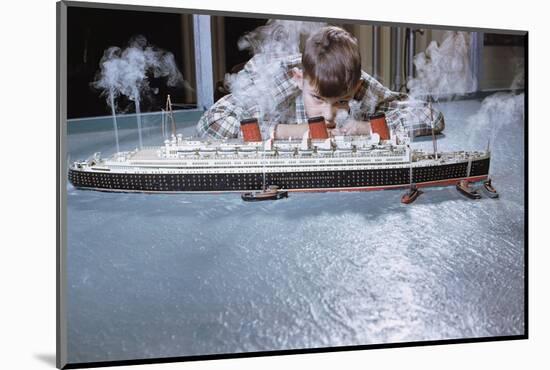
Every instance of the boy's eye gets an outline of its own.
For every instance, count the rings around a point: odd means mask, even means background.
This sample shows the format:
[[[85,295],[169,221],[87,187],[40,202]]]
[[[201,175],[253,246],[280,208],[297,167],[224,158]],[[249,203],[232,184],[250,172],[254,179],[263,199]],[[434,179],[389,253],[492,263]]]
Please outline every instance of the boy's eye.
[[[312,96],[315,100],[320,101],[324,101],[320,96],[316,95],[311,94],[313,95]]]
[[[345,105],[349,103],[348,100],[341,100],[336,103],[339,105]]]

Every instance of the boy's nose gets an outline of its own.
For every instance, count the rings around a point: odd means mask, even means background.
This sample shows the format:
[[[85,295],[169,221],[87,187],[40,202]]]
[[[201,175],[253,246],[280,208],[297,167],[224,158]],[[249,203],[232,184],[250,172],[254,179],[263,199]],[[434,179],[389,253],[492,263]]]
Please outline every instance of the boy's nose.
[[[333,122],[334,118],[334,111],[331,105],[328,104],[324,106],[323,112],[323,116],[327,122]]]

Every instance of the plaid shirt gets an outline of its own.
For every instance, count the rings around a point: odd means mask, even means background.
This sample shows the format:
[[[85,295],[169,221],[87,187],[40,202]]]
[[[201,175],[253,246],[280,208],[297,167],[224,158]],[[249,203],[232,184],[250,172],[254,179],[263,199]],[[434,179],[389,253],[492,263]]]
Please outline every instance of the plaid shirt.
[[[292,78],[292,68],[301,68],[301,53],[283,58],[275,58],[264,55],[255,55],[235,77],[238,81],[238,87],[230,86],[233,93],[225,96],[220,99],[201,116],[196,127],[199,135],[217,138],[225,138],[238,137],[240,130],[240,121],[247,118],[257,117],[262,127],[270,126],[279,123],[307,123],[307,117],[303,101],[302,92],[297,86]],[[361,77],[361,86],[350,103],[350,118],[366,121],[373,113],[384,112],[389,126],[395,130],[403,130],[413,136],[431,135],[433,126],[436,134],[444,130],[444,121],[442,113],[422,102],[412,100],[405,94],[394,92],[386,88],[379,82],[363,71]],[[257,73],[260,69],[262,74]]]

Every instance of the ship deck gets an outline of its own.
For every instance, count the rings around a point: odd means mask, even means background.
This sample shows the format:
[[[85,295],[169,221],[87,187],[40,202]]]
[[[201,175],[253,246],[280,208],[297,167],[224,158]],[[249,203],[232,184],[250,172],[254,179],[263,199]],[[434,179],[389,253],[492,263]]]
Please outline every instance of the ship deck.
[[[265,156],[261,155],[257,156],[252,153],[243,153],[239,154],[225,153],[203,153],[198,156],[191,152],[188,154],[178,158],[170,158],[170,161],[185,160],[193,160],[198,158],[202,159],[207,158],[218,160],[243,160],[252,158],[257,159],[277,160],[284,159],[298,159],[301,157],[294,157],[292,153],[281,153],[275,156],[271,154]],[[148,161],[152,161],[156,163],[165,159],[159,152],[165,149],[161,146],[149,146],[138,150],[134,149],[131,153],[127,155],[125,162],[130,163],[136,162],[143,163]],[[360,152],[354,153],[346,151],[340,152],[321,152],[317,154],[310,154],[301,158],[303,159],[337,159],[362,158],[365,154]],[[421,148],[425,150],[425,158],[418,158],[413,162],[413,166],[424,166],[432,163],[433,155],[432,148],[426,148],[426,146],[415,143],[416,150]],[[450,152],[438,153],[438,157],[449,163],[466,160],[466,157]],[[408,162],[408,157],[395,155],[396,162],[381,162],[389,165]],[[111,158],[103,158],[113,164],[122,164]],[[403,161],[397,160],[403,158]],[[378,165],[380,163],[372,163]]]
[[[134,153],[129,156],[128,160],[149,160],[160,159],[162,158],[158,155],[158,151],[162,149],[161,147],[147,147],[141,149]]]

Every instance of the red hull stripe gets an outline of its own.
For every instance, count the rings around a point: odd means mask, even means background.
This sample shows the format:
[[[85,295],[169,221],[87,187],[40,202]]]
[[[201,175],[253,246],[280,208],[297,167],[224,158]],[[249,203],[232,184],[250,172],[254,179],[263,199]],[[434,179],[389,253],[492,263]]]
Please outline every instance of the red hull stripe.
[[[404,188],[408,188],[409,184],[404,185],[395,185],[383,186],[375,187],[377,186],[365,187],[352,187],[326,188],[304,189],[283,189],[292,192],[317,192],[340,191],[371,191],[384,190]],[[420,183],[415,183],[418,188],[424,187],[435,186],[445,186],[454,185],[465,179],[469,180],[471,182],[476,182],[488,179],[488,175],[484,175],[482,176],[469,177],[450,179],[440,180],[428,182]]]
[[[206,191],[157,191],[112,189],[81,186],[76,188],[82,188],[107,192],[145,193],[177,194],[180,193],[193,193],[197,194],[204,193],[218,194],[229,193],[238,193],[254,191],[255,190],[232,190],[226,191],[222,190]],[[290,192],[328,192],[351,191],[369,191],[386,190],[404,188],[409,188],[408,184],[403,185],[393,185],[377,187],[350,187],[328,188],[298,189],[280,189]],[[488,179],[488,175],[449,179],[428,182],[420,183],[416,183],[417,188],[433,186],[447,186],[454,185],[461,181],[466,179],[472,182],[477,182]]]

